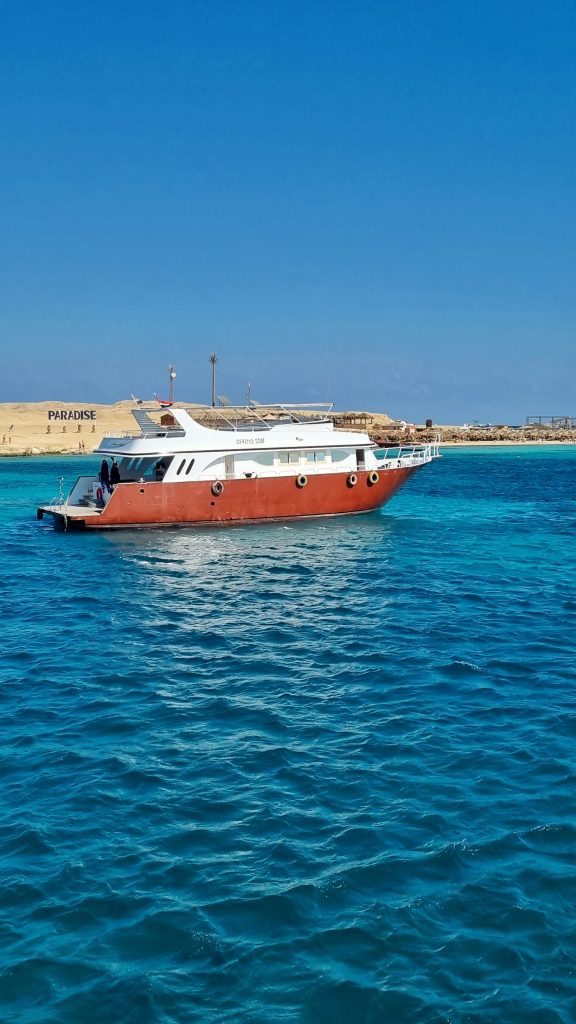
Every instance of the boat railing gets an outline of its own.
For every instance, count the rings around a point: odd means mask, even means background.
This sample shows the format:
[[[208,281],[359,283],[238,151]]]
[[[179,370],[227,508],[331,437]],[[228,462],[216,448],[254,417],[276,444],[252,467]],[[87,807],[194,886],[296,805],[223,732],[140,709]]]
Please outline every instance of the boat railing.
[[[433,442],[421,444],[416,443],[407,445],[403,444],[392,445],[385,448],[377,448],[374,453],[379,462],[386,465],[395,463],[396,462],[404,466],[409,465],[418,465],[430,462],[432,459],[440,457],[439,445],[439,438]]]
[[[60,476],[58,479],[59,490],[57,495],[52,498],[46,507],[53,509],[56,509],[65,505],[66,501],[66,497],[64,493],[64,477]]]
[[[92,486],[94,482],[99,480],[97,476],[92,475],[90,476],[78,476],[68,495],[64,491],[64,477],[58,477],[59,489],[58,494],[50,501],[46,507],[56,509],[77,504],[79,498],[83,497]]]
[[[245,430],[255,427],[268,430],[283,422],[291,422],[297,424],[327,422],[334,403],[311,403],[297,404],[275,403],[264,404],[253,400],[248,405],[203,407],[202,413],[219,420],[226,425],[224,429]]]
[[[262,429],[270,430],[279,423],[290,422],[297,424],[328,422],[334,403],[262,403],[252,400],[246,405],[218,405],[214,406],[177,404],[174,408],[181,409],[189,413],[195,421],[202,424],[209,419],[211,429],[237,430]],[[131,411],[142,432],[137,436],[147,438],[174,436],[181,436],[185,433],[176,422],[170,425],[156,422],[154,417],[169,416],[171,407],[161,408],[141,403]],[[130,430],[119,436],[130,437],[135,436]]]
[[[124,439],[132,439],[136,440],[149,439],[155,439],[171,437],[185,437],[186,431],[182,428],[179,427],[175,428],[159,428],[152,430],[143,430],[138,434],[133,431],[126,431],[119,433],[116,437]]]

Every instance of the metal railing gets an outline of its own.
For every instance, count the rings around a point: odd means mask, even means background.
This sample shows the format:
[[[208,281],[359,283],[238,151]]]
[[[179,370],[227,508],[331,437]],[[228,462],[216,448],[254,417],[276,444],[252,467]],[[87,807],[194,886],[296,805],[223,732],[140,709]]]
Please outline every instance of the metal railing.
[[[426,463],[440,457],[439,438],[433,442],[424,444],[400,445],[394,445],[384,448],[376,449],[374,453],[377,460],[383,464],[383,468],[388,468],[395,463],[403,465],[418,465]]]
[[[57,495],[51,499],[47,506],[49,508],[56,509],[65,505],[66,503],[63,487],[64,483],[64,477],[60,476],[58,479],[59,489],[58,495]]]

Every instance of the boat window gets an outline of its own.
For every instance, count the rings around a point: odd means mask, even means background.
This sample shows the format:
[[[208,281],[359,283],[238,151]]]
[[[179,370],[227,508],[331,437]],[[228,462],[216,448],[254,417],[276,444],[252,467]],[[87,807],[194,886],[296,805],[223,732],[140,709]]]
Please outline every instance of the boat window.
[[[131,469],[131,475],[136,476],[144,476],[148,473],[149,474],[150,467],[154,465],[154,458],[138,457],[133,460],[133,463]]]
[[[339,462],[343,461],[348,458],[349,453],[343,450],[332,450],[331,455],[333,462]]]
[[[192,458],[189,463],[186,469],[186,475],[188,475],[194,465],[195,460],[196,459]]]
[[[274,463],[274,452],[261,452],[253,455],[253,461],[259,465],[268,466],[272,466]]]
[[[178,467],[177,471],[177,475],[180,475],[186,463],[186,459],[183,459]]]
[[[166,473],[173,460],[174,456],[166,456],[161,458],[155,463],[154,472],[154,477],[155,481],[159,482],[163,480]]]
[[[156,458],[152,457],[132,457],[121,461],[119,466],[121,474],[122,481],[132,481],[140,479],[153,480],[154,476],[153,470],[156,463]]]
[[[120,480],[123,482],[133,480],[136,476],[136,472],[143,460],[140,457],[128,456],[117,457],[116,462],[120,476]]]
[[[281,465],[293,464],[297,465],[300,461],[300,451],[279,451],[279,461]]]
[[[326,461],[326,451],[310,451],[306,453],[306,459],[307,463],[311,464],[316,463],[322,463]]]

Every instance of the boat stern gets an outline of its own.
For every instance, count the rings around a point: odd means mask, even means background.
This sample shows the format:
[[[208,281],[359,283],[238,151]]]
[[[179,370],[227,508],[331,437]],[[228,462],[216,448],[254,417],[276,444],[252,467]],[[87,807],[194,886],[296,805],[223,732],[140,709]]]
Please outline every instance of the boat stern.
[[[86,525],[86,520],[101,516],[105,506],[105,502],[100,483],[97,477],[91,476],[80,476],[76,481],[68,497],[64,497],[63,486],[63,478],[59,478],[59,493],[49,504],[38,506],[36,516],[37,520],[43,520],[46,516],[51,518],[56,526],[66,529],[75,527],[82,528]]]

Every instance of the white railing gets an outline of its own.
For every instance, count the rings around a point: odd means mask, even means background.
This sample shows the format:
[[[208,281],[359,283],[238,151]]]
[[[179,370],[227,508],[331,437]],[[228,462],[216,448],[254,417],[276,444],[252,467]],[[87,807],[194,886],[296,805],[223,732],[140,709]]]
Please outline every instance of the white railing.
[[[410,466],[424,464],[440,457],[439,443],[437,439],[433,442],[427,444],[399,445],[393,445],[386,448],[376,449],[374,453],[382,468],[391,468],[395,466]]]

